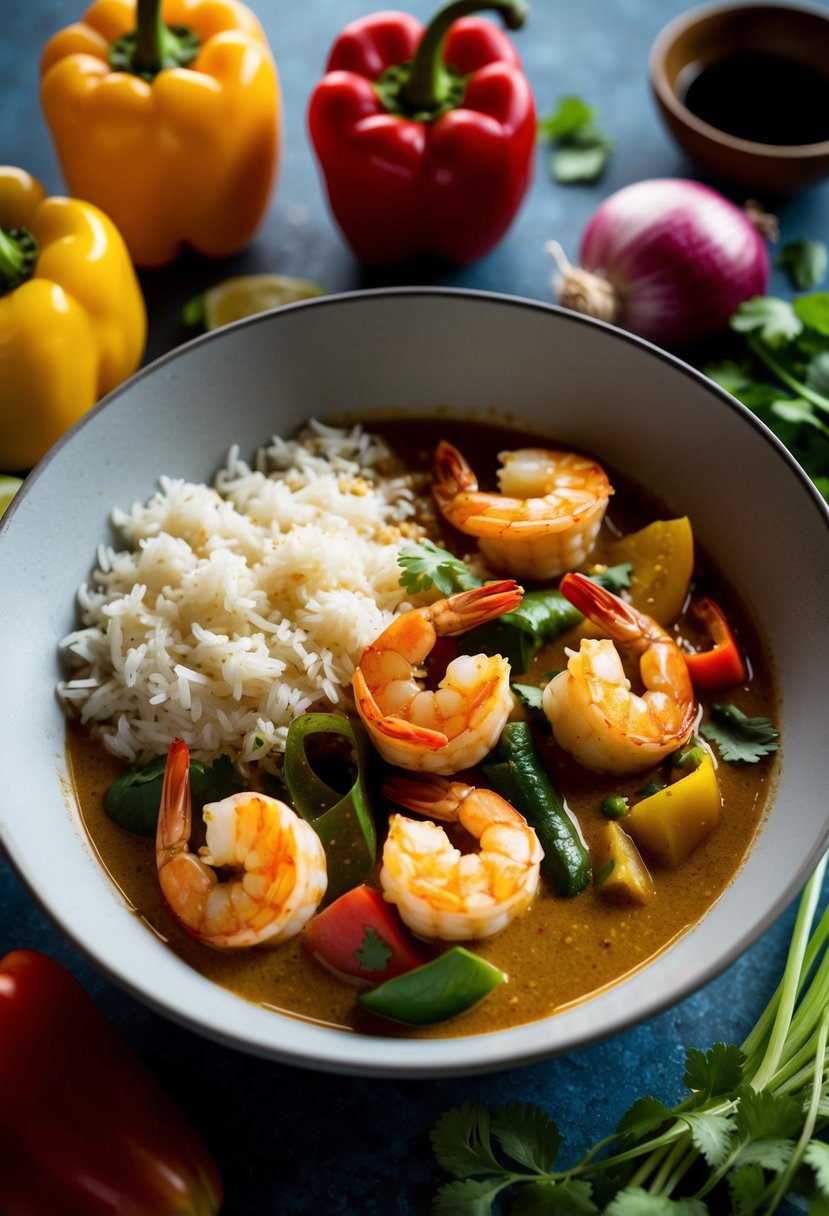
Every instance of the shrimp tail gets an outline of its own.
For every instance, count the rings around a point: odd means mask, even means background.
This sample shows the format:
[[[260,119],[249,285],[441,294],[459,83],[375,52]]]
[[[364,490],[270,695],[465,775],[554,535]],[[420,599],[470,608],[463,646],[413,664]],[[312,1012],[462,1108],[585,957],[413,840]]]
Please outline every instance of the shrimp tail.
[[[579,573],[567,572],[560,581],[559,590],[580,612],[596,624],[602,626],[615,640],[633,645],[644,637],[649,637],[651,630],[645,627],[651,623],[644,616],[616,595]]]
[[[183,739],[177,737],[170,746],[164,775],[157,830],[156,843],[157,853],[169,857],[185,849],[191,835],[192,817],[189,772],[189,748]]]
[[[436,632],[442,636],[452,636],[464,633],[479,625],[496,618],[517,608],[523,597],[523,589],[512,578],[489,583],[477,588],[455,594],[433,606],[435,610],[433,617]]]
[[[454,819],[459,803],[472,788],[457,782],[451,782],[438,774],[431,774],[420,777],[408,777],[395,774],[385,780],[382,787],[383,794],[393,802],[409,810],[443,819]]]
[[[441,440],[436,447],[434,461],[434,475],[433,494],[441,511],[446,510],[457,495],[464,492],[474,492],[478,490],[478,481],[471,467],[458,449],[445,440]]]
[[[437,751],[447,746],[448,738],[444,733],[414,724],[396,716],[387,716],[383,714],[370,690],[360,666],[354,671],[353,686],[357,706],[362,717],[370,729],[374,729],[389,738],[405,743],[411,743],[430,751]]]

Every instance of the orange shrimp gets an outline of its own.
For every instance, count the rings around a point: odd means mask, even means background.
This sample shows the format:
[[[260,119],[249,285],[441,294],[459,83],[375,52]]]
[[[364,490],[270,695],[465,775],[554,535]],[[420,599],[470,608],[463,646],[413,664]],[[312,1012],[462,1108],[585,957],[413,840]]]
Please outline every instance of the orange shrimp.
[[[509,684],[509,662],[500,656],[460,655],[451,661],[437,690],[423,689],[416,678],[415,666],[424,663],[439,636],[455,636],[516,608],[524,592],[510,579],[456,594],[427,606],[403,612],[366,648],[353,677],[356,706],[378,751],[389,762],[403,768],[450,774],[478,763],[493,748],[514,705]]]
[[[240,793],[203,807],[207,844],[196,854],[189,852],[192,820],[189,780],[189,751],[183,740],[176,739],[168,751],[156,840],[156,862],[161,889],[169,908],[187,931],[205,944],[220,948],[279,944],[298,933],[316,910],[327,889],[326,859],[320,839],[311,827],[288,806],[274,798],[258,793]],[[212,867],[231,868],[234,876],[220,880]]]
[[[383,792],[397,804],[425,815],[462,825],[481,845],[478,853],[462,853],[451,844],[444,829],[430,820],[414,820],[396,813],[390,817],[380,879],[386,899],[396,905],[403,921],[419,936],[444,940],[466,940],[487,938],[498,932],[529,907],[538,888],[543,851],[534,830],[517,810],[497,793],[435,776],[419,777],[393,777],[384,783]]]
[[[551,680],[543,692],[543,708],[558,744],[586,767],[600,772],[633,773],[647,769],[684,744],[693,731],[697,710],[687,666],[676,642],[654,620],[580,574],[566,574],[559,589],[586,616],[639,658],[639,668],[645,691],[640,694],[632,691],[613,640],[582,638],[579,651],[568,650],[568,666]]]
[[[436,448],[433,496],[444,517],[460,531],[478,538],[480,551],[493,570],[519,577],[545,580],[582,565],[596,540],[612,490],[605,471],[594,460],[571,452],[533,448],[499,453],[502,466],[498,471],[499,493],[480,492],[475,474],[459,450],[444,440]]]

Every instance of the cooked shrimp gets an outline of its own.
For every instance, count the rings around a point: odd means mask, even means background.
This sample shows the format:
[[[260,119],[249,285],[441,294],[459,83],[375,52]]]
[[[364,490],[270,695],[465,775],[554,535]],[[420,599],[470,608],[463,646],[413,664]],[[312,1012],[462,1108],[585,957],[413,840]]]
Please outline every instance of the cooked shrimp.
[[[509,683],[510,664],[501,656],[461,655],[451,661],[436,691],[422,688],[416,677],[415,666],[424,663],[439,636],[455,636],[515,608],[520,602],[524,591],[510,579],[453,595],[431,605],[402,612],[364,652],[354,676],[356,706],[378,751],[389,762],[406,769],[450,774],[478,763],[494,746],[513,707]]]
[[[403,921],[419,936],[450,941],[486,938],[498,932],[529,907],[536,892],[543,851],[533,828],[529,826],[523,816],[496,793],[434,776],[422,778],[392,777],[384,785],[384,793],[399,805],[437,819],[459,823],[480,843],[479,853],[463,853],[451,844],[443,827],[429,820],[417,821],[395,813],[390,818],[380,879],[386,899],[396,905]]]
[[[585,615],[638,657],[644,693],[634,694],[613,641],[608,639],[582,638],[579,651],[568,650],[568,666],[551,680],[543,692],[543,706],[558,744],[586,767],[600,772],[631,773],[648,769],[683,744],[692,732],[697,712],[687,667],[677,644],[654,620],[580,574],[566,574],[559,589]]]
[[[475,474],[461,453],[445,440],[436,449],[433,494],[440,511],[458,530],[478,538],[481,553],[494,571],[537,580],[549,579],[582,564],[595,543],[612,490],[604,470],[593,460],[571,452],[533,448],[500,452],[499,493],[480,492]]]
[[[168,906],[186,930],[205,944],[220,948],[278,944],[298,933],[316,910],[327,888],[326,860],[322,845],[314,830],[289,807],[274,798],[259,793],[239,793],[203,807],[207,842],[197,855],[189,851],[192,818],[189,782],[189,753],[186,743],[177,738],[170,747],[164,779],[156,842],[156,859],[160,886]],[[236,876],[220,880],[212,867],[232,868]]]

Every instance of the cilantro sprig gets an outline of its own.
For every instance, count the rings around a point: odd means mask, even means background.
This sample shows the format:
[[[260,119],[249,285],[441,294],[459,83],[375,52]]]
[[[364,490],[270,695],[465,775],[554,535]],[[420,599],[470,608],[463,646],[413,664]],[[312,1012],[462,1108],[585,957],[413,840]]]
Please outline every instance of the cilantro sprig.
[[[778,733],[767,717],[748,717],[734,705],[713,703],[709,720],[701,726],[701,733],[716,744],[724,761],[734,763],[753,763],[778,750]]]
[[[464,561],[427,538],[416,544],[404,546],[401,550],[398,558],[401,569],[400,585],[411,595],[418,594],[433,587],[445,597],[460,591],[473,589],[481,585],[481,580],[469,569]]]
[[[798,1195],[814,1214],[829,1212],[829,1090],[827,1042],[829,1027],[829,908],[814,924],[827,861],[824,857],[801,897],[784,973],[776,993],[741,1047],[717,1042],[706,1053],[694,1048],[686,1054],[684,1079],[688,1096],[673,1109],[651,1095],[641,1098],[623,1116],[614,1133],[592,1146],[576,1164],[558,1166],[563,1138],[553,1119],[538,1106],[508,1103],[490,1111],[480,1105],[467,1104],[443,1114],[431,1134],[436,1160],[453,1179],[439,1188],[432,1205],[433,1216],[490,1216],[499,1197],[510,1197],[510,1216],[704,1216],[708,1213],[773,1214],[789,1196]]]
[[[741,304],[729,323],[739,345],[735,357],[704,367],[706,373],[761,418],[796,458],[824,496],[829,498],[829,292],[811,292],[790,301],[768,296],[756,297]],[[813,264],[812,277],[820,269]]]

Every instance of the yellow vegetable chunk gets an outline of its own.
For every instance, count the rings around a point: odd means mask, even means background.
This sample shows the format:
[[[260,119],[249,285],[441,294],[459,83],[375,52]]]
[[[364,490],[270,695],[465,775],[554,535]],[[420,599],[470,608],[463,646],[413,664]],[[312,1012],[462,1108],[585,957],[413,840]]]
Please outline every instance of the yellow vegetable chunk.
[[[593,842],[591,856],[597,889],[602,896],[619,903],[646,904],[654,893],[653,880],[639,853],[633,840],[627,835],[618,822],[609,821],[600,828]]]
[[[636,608],[650,616],[665,628],[672,625],[679,617],[686,599],[693,569],[694,547],[692,528],[687,516],[674,519],[654,522],[642,529],[621,538],[610,545],[607,554],[608,565],[632,562],[631,583],[629,591],[630,600]]]
[[[696,769],[672,784],[636,804],[625,818],[625,827],[648,859],[669,868],[679,867],[717,826],[721,816],[721,797],[715,769],[711,757],[706,754]]]

